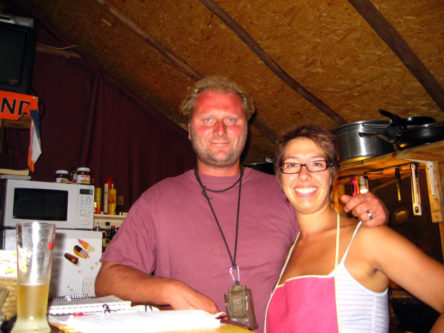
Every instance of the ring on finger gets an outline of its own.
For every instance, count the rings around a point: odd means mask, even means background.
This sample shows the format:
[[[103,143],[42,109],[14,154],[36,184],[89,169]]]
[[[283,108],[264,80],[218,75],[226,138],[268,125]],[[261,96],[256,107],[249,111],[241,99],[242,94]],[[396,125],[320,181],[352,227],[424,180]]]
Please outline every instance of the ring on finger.
[[[367,210],[366,212],[369,218],[369,219],[373,219],[373,216],[370,210]]]

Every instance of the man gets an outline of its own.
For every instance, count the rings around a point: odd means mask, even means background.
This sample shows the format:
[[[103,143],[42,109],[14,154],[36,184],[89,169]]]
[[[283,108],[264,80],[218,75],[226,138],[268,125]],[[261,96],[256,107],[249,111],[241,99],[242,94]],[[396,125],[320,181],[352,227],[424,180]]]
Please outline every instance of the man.
[[[272,289],[278,278],[285,254],[297,234],[298,228],[293,209],[286,200],[276,180],[273,176],[248,168],[241,168],[240,159],[247,137],[248,119],[254,111],[253,104],[247,94],[233,82],[221,77],[208,77],[197,82],[190,90],[181,107],[181,111],[189,117],[189,136],[197,157],[197,168],[176,177],[164,179],[143,193],[130,210],[127,218],[102,258],[103,265],[96,280],[96,296],[113,294],[128,300],[170,306],[174,309],[200,309],[213,313],[225,310],[224,294],[237,280],[251,289],[258,324],[262,327],[266,305]],[[387,213],[377,198],[370,193],[352,198],[344,196],[345,208],[364,222],[371,220],[371,224],[380,224],[386,221]]]

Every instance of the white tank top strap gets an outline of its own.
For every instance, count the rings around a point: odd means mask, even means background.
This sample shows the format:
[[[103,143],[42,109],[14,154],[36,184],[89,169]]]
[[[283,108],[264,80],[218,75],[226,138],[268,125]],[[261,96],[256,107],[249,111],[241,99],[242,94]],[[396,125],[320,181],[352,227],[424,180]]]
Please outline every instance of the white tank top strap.
[[[351,239],[343,256],[339,265],[341,265],[343,264],[351,246],[351,244],[357,233],[362,224],[361,220],[357,225],[355,229]]]

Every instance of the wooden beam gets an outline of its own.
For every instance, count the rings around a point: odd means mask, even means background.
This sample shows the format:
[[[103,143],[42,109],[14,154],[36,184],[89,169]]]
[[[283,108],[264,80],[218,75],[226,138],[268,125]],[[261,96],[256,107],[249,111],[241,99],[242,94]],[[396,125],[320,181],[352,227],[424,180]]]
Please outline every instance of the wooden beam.
[[[62,56],[68,59],[70,58],[74,58],[81,59],[81,56],[77,53],[68,50],[63,48],[59,48],[48,45],[37,43],[36,47],[36,51],[42,53],[51,54],[59,56]]]
[[[378,10],[372,3],[370,0],[347,0],[361,15],[375,31],[380,37],[392,50],[421,84],[442,111],[444,112],[444,90],[439,83],[413,51],[398,32]]]
[[[256,41],[233,19],[220,7],[216,3],[211,0],[200,0],[201,3],[207,7],[210,11],[216,15],[253,51],[273,72],[291,88],[325,114],[339,124],[344,124],[346,123],[345,119],[333,110],[321,100],[312,94],[280,67],[278,63],[264,51]]]
[[[105,0],[95,0],[98,4],[110,13],[126,26],[159,52],[161,54],[165,57],[170,60],[174,67],[187,75],[193,79],[197,80],[202,78],[202,74],[201,74],[188,65],[185,60],[179,58],[170,50],[157,41],[143,30],[138,25],[123,14],[114,6]]]
[[[178,57],[170,50],[157,41],[149,35],[134,22],[105,0],[95,0],[100,6],[106,10],[120,21],[165,57],[169,59],[174,67],[193,79],[196,80],[203,78],[203,75],[186,63],[186,61]],[[275,143],[278,137],[275,133],[256,117],[253,117],[251,124],[263,135],[273,143]]]

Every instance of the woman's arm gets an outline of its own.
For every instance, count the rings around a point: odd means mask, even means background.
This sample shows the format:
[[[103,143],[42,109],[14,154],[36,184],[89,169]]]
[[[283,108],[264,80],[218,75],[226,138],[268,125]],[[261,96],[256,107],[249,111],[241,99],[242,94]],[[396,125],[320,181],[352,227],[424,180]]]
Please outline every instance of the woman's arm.
[[[441,315],[435,325],[431,332],[444,332],[444,267],[442,264],[423,253],[419,248],[405,238],[389,228],[385,226],[373,228],[363,228],[363,239],[365,243],[366,255],[375,269],[383,273],[391,280],[425,303],[437,310]]]

